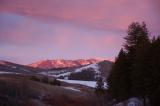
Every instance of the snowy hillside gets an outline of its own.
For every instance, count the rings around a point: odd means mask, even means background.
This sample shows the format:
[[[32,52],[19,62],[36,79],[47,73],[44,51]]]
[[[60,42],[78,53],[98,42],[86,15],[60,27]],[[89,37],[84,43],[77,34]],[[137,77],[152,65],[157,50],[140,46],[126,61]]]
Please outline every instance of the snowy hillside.
[[[76,73],[77,72],[81,72],[82,70],[90,68],[95,69],[93,70],[97,73],[100,73],[98,64],[97,63],[93,63],[95,64],[92,64],[79,68],[74,71]]]
[[[92,64],[78,68],[77,68],[73,70],[66,70],[68,69],[64,70],[53,71],[49,71],[45,72],[47,71],[38,73],[40,74],[50,76],[57,77],[55,78],[64,77],[64,79],[69,79],[67,78],[71,75],[70,74],[82,72],[82,70],[90,69],[94,69],[91,71],[93,71],[97,74],[100,74],[99,67],[97,63],[93,63],[95,64]]]
[[[60,79],[78,80],[89,81],[93,81],[97,80],[98,75],[99,76],[103,76],[102,77],[106,78],[106,77],[109,73],[111,69],[113,63],[109,61],[104,61],[87,65],[83,66],[75,67],[65,68],[47,69],[43,69],[35,68],[27,66],[17,64],[9,62],[4,61],[0,61],[0,74],[26,74],[35,75],[33,74],[43,75],[51,77],[54,77]]]
[[[86,80],[84,77],[87,76],[85,77],[89,77],[89,75],[93,75],[94,79],[92,77],[90,80],[92,81],[96,80],[96,77],[101,76],[106,77],[109,73],[111,69],[113,63],[108,61],[102,61],[102,62],[90,64],[90,65],[83,66],[78,68],[70,69],[54,70],[55,71],[50,70],[52,71],[44,71],[37,74],[45,75],[58,78],[63,79],[82,80]],[[88,81],[90,79],[87,79]]]

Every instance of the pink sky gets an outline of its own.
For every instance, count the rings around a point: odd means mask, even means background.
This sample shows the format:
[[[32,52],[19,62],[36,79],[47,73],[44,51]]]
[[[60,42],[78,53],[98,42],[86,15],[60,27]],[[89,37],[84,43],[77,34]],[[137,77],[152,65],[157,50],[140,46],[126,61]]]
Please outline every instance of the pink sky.
[[[126,34],[127,27],[131,22],[138,21],[145,21],[152,35],[160,33],[160,27],[158,27],[160,22],[159,18],[160,16],[160,0],[95,0],[32,0],[0,0],[0,49],[1,47],[0,55],[0,59],[25,64],[31,63],[31,62],[44,59],[63,59],[94,58],[102,58],[114,60],[115,57],[118,53],[123,43],[123,38]]]

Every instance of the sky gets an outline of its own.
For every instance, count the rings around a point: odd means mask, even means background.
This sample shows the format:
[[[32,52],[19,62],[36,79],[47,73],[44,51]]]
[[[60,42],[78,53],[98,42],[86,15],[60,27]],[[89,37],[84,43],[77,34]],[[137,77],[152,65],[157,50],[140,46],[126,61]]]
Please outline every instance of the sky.
[[[50,59],[84,59],[93,58],[106,59],[114,61],[114,60],[117,55],[123,44],[126,33],[128,26],[133,22],[140,22],[145,21],[147,25],[150,32],[151,36],[155,35],[160,34],[160,26],[159,28],[160,20],[160,0],[0,0],[0,60],[5,60],[22,64],[28,64],[36,61]]]

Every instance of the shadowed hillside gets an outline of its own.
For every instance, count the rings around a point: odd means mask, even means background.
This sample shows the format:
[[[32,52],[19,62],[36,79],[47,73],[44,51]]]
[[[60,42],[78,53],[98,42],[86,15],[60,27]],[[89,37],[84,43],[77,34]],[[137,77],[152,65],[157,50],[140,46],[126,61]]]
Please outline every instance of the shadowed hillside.
[[[99,106],[98,103],[94,94],[94,90],[87,87],[75,86],[77,85],[73,86],[68,84],[61,84],[64,86],[55,86],[35,81],[32,81],[25,77],[21,76],[8,76],[2,77],[1,75],[0,80],[0,106],[49,106],[47,105],[54,106],[83,106]]]

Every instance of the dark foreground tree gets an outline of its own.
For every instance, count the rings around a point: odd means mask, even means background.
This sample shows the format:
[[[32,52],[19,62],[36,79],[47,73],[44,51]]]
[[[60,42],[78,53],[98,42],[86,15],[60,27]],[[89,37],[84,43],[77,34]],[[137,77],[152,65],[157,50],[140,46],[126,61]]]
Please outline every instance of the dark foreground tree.
[[[148,42],[149,41],[148,34],[148,30],[145,23],[144,22],[141,24],[137,22],[134,22],[130,25],[129,25],[127,33],[128,35],[123,39],[125,39],[125,43],[124,46],[125,50],[127,53],[129,59],[132,64],[134,62],[134,58],[136,54],[136,50],[138,45],[140,45],[145,42]]]
[[[147,78],[148,84],[147,91],[149,94],[149,96],[151,103],[152,106],[159,106],[160,104],[160,100],[159,102],[160,98],[160,36],[156,38],[157,39],[152,40],[152,44],[150,49],[148,53],[149,61],[148,59],[149,64],[150,76],[151,77]]]
[[[129,32],[127,38],[134,38],[132,39],[126,39],[127,45],[129,45],[130,49],[131,47],[132,49],[133,50],[125,48],[128,50],[128,58],[130,62],[130,72],[131,72],[130,76],[132,84],[131,88],[132,96],[140,97],[144,99],[144,106],[145,104],[145,98],[147,97],[147,93],[148,81],[145,79],[148,79],[150,75],[148,68],[148,54],[150,46],[150,43],[148,35],[148,31],[145,23],[140,24],[138,23],[133,23],[130,27]]]
[[[146,73],[146,68],[147,70],[148,66],[146,66],[147,61],[145,60],[148,58],[146,58],[149,46],[150,46],[150,43],[148,35],[148,31],[145,23],[144,22],[141,24],[137,22],[133,22],[129,27],[127,33],[128,34],[125,38],[124,49],[125,47],[125,52],[122,50],[121,50],[117,59],[115,62],[115,65],[114,65],[108,80],[109,82],[110,89],[109,90],[113,96],[119,100],[123,100],[133,96],[144,97],[146,92],[144,89],[147,85],[145,85],[146,83],[145,77],[146,79],[148,77],[148,73]],[[144,78],[144,74],[146,74],[145,76]]]
[[[122,48],[121,51],[120,51],[118,56],[112,69],[109,77],[108,78],[109,91],[112,96],[118,100],[123,100],[129,97],[130,92],[129,89],[130,85],[129,74],[127,67],[128,62],[127,64],[126,54],[123,50]]]
[[[129,27],[128,31],[128,35],[125,37],[125,41],[126,40],[124,45],[125,51],[121,50],[116,60],[112,70],[108,78],[109,90],[110,94],[115,98],[120,101],[132,97],[139,97],[144,99],[144,106],[146,105],[146,97],[148,101],[149,100],[152,106],[159,106],[160,104],[159,100],[160,98],[160,47],[160,37],[156,38],[155,38],[151,41],[149,40],[149,36],[147,28],[145,23],[140,24],[140,23],[135,22],[137,23],[132,23]]]

